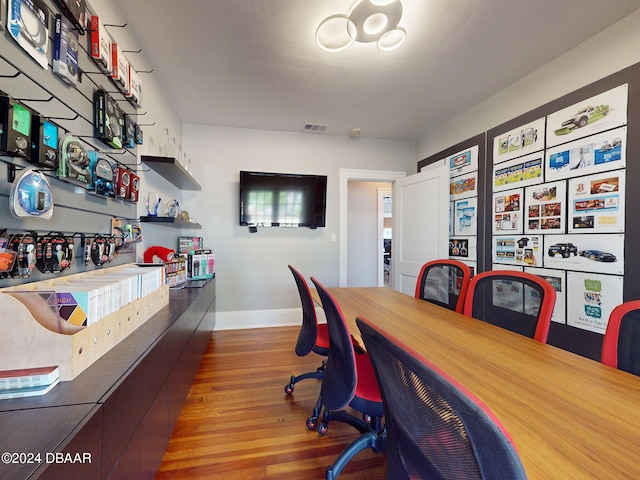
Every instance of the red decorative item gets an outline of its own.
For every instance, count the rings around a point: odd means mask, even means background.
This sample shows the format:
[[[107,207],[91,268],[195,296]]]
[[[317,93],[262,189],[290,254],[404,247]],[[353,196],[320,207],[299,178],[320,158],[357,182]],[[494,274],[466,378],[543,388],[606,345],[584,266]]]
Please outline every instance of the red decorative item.
[[[172,260],[175,254],[175,250],[160,246],[152,246],[147,249],[144,253],[143,258],[144,263],[154,263],[154,257],[158,257],[161,261],[166,262]]]

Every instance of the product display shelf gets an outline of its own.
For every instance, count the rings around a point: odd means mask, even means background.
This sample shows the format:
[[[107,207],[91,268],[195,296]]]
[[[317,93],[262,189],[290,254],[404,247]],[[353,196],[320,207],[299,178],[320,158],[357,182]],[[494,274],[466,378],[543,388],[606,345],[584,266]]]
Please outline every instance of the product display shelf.
[[[131,302],[116,312],[110,314],[72,334],[63,334],[47,329],[36,320],[25,304],[6,293],[16,288],[0,289],[0,310],[5,318],[11,320],[5,326],[4,333],[0,338],[0,370],[6,370],[58,365],[62,381],[72,380],[169,303],[169,285],[164,285],[145,296]],[[54,289],[49,280],[20,286],[20,292],[41,289],[49,291]],[[108,269],[104,269],[103,273],[114,272],[134,265],[129,264]],[[64,278],[70,280],[87,274],[76,274]]]
[[[171,157],[141,155],[141,161],[174,185],[183,190],[201,191],[201,186],[186,168],[179,162],[175,158]]]
[[[140,216],[140,222],[145,223],[155,223],[182,229],[201,229],[202,227],[200,224],[178,218],[163,216]]]

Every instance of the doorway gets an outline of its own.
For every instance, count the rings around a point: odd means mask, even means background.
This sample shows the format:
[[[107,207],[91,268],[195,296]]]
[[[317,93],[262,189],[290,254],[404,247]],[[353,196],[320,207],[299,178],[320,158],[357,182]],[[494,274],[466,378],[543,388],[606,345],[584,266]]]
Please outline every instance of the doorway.
[[[351,185],[357,185],[358,182],[383,182],[388,189],[395,180],[406,176],[406,172],[340,169],[340,205],[339,266],[340,270],[339,275],[339,286],[344,287],[348,286],[349,268],[349,226],[351,222],[349,218],[349,182],[356,182]],[[369,209],[374,217],[374,230],[369,237],[374,243],[374,248],[373,258],[369,267],[374,269],[374,277],[369,286],[375,286],[378,284],[377,279],[377,267],[378,269],[377,251],[381,256],[383,250],[377,246],[378,237],[377,232],[377,189],[374,190],[374,198]],[[351,234],[357,236],[357,229],[351,228]]]

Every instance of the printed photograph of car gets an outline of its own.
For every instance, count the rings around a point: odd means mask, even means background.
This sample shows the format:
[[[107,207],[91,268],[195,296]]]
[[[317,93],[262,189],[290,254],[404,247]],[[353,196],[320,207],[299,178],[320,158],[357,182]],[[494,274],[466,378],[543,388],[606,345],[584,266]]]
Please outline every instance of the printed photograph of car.
[[[564,127],[573,129],[574,128],[580,128],[601,118],[609,112],[609,105],[599,105],[595,107],[589,106],[578,111],[572,118],[568,119],[560,124]]]
[[[570,243],[557,243],[549,247],[548,252],[549,256],[553,257],[556,255],[560,255],[564,258],[568,258],[572,254],[577,257],[578,253],[578,249],[574,244]]]
[[[579,252],[579,255],[587,258],[594,261],[605,262],[616,262],[617,260],[616,256],[610,253],[598,250],[583,250]]]

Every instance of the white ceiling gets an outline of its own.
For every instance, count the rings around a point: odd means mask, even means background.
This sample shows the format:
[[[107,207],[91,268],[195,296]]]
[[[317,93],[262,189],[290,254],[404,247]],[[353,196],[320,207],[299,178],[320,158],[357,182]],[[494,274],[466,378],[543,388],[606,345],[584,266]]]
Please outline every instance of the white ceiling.
[[[329,15],[349,12],[357,0],[139,0],[114,0],[142,49],[147,65],[135,65],[140,70],[152,69],[183,122],[297,132],[304,131],[305,122],[331,125],[323,134],[348,135],[354,127],[360,127],[365,137],[414,140],[426,131],[458,115],[640,8],[640,0],[405,0],[401,24],[407,31],[407,39],[399,49],[391,52],[378,51],[374,44],[355,44],[341,53],[328,53],[315,46],[314,35],[318,24]]]

